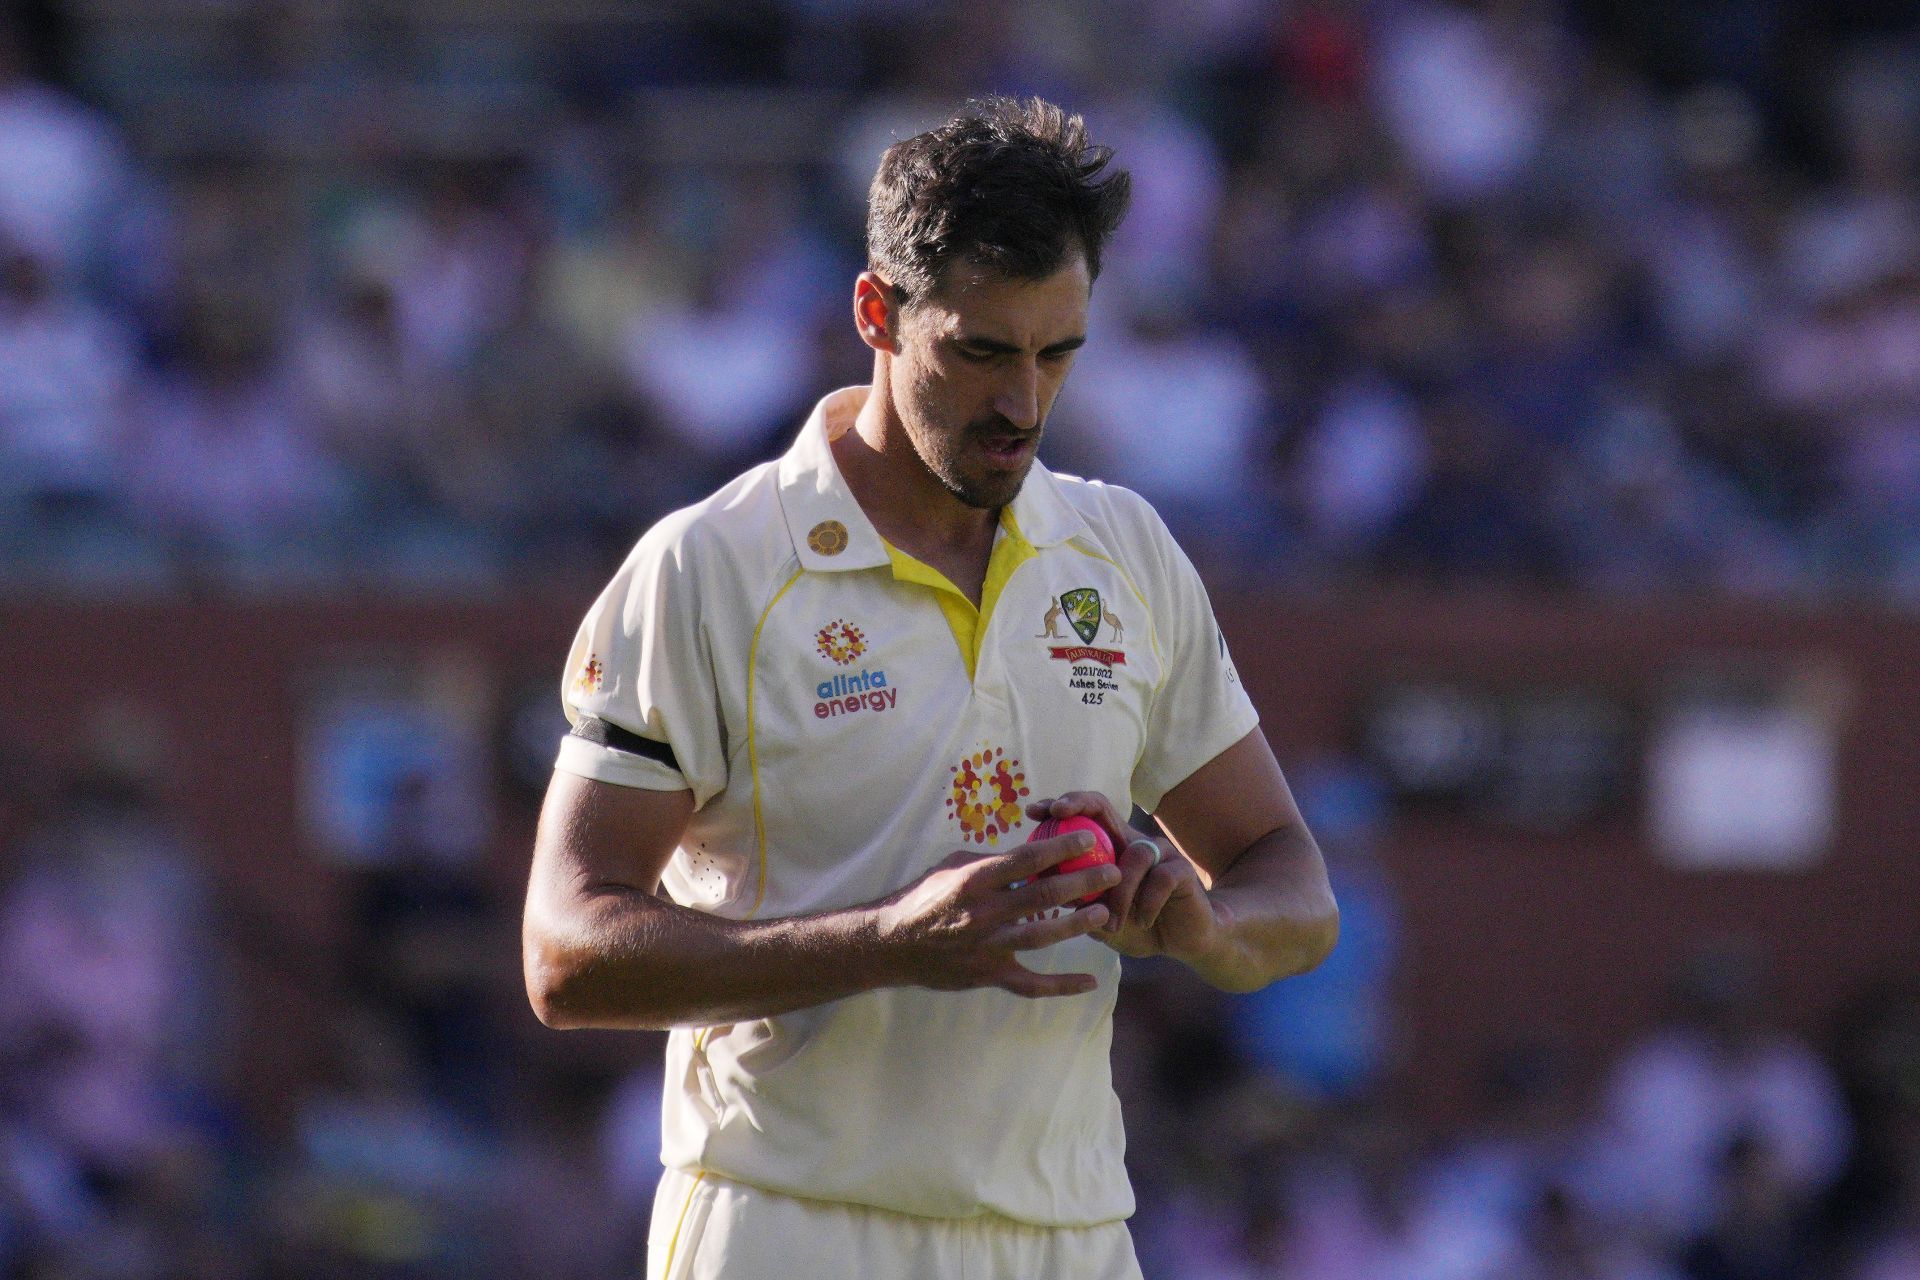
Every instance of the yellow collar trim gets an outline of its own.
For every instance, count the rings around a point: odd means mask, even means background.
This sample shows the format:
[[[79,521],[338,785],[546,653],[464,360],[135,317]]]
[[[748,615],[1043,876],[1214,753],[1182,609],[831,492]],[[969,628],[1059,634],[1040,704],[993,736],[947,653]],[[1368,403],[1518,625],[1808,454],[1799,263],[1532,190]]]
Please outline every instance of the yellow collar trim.
[[[977,610],[969,598],[938,570],[889,543],[885,543],[895,579],[932,588],[958,646],[970,680],[975,676],[980,645],[997,603],[1017,568],[1039,553],[1021,532],[1010,506],[1001,509],[999,528],[982,586],[981,605]]]

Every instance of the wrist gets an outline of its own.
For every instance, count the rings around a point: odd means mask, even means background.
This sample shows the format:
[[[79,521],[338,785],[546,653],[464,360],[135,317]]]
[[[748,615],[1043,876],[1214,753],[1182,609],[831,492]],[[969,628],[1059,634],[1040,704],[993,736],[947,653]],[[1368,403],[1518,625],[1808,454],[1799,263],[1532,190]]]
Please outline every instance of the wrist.
[[[1245,959],[1233,929],[1235,916],[1231,905],[1209,894],[1205,901],[1209,922],[1201,936],[1194,938],[1189,948],[1175,956],[1211,985],[1226,990],[1240,990],[1244,982],[1240,975]]]
[[[848,911],[853,961],[864,989],[918,985],[905,935],[905,917],[896,898],[888,899]]]

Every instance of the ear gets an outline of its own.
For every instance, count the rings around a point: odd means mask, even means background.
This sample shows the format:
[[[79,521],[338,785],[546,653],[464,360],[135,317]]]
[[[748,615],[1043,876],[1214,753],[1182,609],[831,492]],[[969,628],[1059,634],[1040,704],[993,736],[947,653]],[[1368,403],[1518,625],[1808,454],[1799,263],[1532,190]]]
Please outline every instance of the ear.
[[[872,271],[863,271],[856,277],[854,305],[856,327],[863,341],[875,350],[891,354],[899,354],[901,313],[896,289]]]

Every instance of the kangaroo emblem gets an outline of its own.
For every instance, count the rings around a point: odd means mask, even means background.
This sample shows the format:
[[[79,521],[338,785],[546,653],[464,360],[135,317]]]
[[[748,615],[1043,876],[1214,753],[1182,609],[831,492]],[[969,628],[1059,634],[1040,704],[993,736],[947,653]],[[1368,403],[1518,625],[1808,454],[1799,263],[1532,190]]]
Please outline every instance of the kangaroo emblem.
[[[1102,621],[1111,626],[1113,631],[1112,639],[1117,642],[1124,640],[1124,627],[1118,616],[1105,608],[1103,603],[1102,608]]]
[[[1058,624],[1062,616],[1063,610],[1061,605],[1056,599],[1051,604],[1044,617],[1045,631],[1035,638],[1047,638],[1060,639],[1064,638],[1058,630]]]

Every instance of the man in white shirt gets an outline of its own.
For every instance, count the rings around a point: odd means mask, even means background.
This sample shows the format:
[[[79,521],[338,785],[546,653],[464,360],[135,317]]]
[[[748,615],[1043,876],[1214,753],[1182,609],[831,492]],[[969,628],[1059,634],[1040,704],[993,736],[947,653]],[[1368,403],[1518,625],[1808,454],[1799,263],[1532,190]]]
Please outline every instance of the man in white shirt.
[[[1314,966],[1333,944],[1337,917],[1323,867],[1238,680],[1197,574],[1147,504],[1126,490],[1052,474],[1034,460],[1046,416],[1085,336],[1090,289],[1129,190],[1080,123],[1050,104],[992,99],[887,150],[869,198],[869,267],[854,282],[855,328],[875,353],[873,382],[822,399],[790,451],[650,529],[580,627],[564,683],[572,734],[564,741],[537,838],[523,933],[528,993],[543,1022],[556,1027],[671,1028],[650,1276],[1139,1276],[1125,1222],[1133,1207],[1108,1059],[1120,955],[1171,955],[1223,989],[1245,991]],[[1088,846],[1084,834],[1028,842],[1042,818],[1090,814],[1113,836],[1119,865],[1041,875]],[[1145,838],[1123,820],[1136,804],[1155,815],[1172,841]]]

